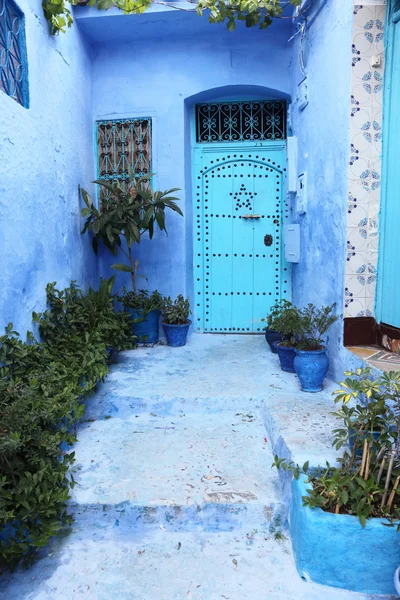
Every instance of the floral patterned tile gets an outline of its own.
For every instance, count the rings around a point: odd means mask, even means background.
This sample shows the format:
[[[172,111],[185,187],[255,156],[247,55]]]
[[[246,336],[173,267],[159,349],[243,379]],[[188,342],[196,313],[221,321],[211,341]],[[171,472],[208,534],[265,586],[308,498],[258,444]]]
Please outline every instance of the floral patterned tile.
[[[359,178],[349,178],[349,191],[348,200],[354,207],[360,204],[364,204],[369,202],[371,194],[365,187],[362,180]]]
[[[361,222],[368,218],[369,211],[369,207],[367,204],[361,205],[363,204],[355,204],[349,202],[348,204],[347,221],[347,225],[348,229],[358,227]]]
[[[363,252],[351,245],[351,241],[347,241],[346,258],[346,265],[345,270],[347,275],[357,275],[359,269],[367,263],[367,249]]]
[[[367,303],[366,298],[355,298],[346,306],[345,304],[345,317],[349,317],[373,316],[367,313]]]

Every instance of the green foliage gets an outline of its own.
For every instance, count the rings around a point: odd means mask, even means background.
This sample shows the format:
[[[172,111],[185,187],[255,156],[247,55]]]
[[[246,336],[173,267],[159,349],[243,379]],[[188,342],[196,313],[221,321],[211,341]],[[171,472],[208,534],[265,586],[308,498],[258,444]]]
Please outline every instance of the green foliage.
[[[52,283],[47,288],[48,310],[41,314],[34,314],[34,319],[39,325],[43,340],[38,343],[30,333],[27,342],[22,342],[10,323],[0,338],[0,570],[6,567],[13,568],[22,558],[26,564],[31,562],[39,549],[46,545],[50,538],[73,520],[65,509],[74,480],[70,468],[74,461],[74,453],[69,449],[76,439],[74,424],[84,413],[83,394],[92,391],[107,372],[107,347],[114,345],[119,348],[132,347],[128,316],[113,312],[111,291],[113,279],[102,281],[98,292],[91,289],[85,296],[73,282],[66,290],[58,291]]]
[[[399,524],[400,520],[400,435],[400,373],[391,372],[374,379],[369,368],[346,373],[347,379],[341,384],[342,388],[334,392],[336,402],[341,402],[343,406],[333,415],[342,420],[343,426],[334,430],[333,446],[338,450],[343,448],[343,455],[338,459],[339,467],[332,467],[328,462],[323,470],[310,469],[308,464],[301,466],[275,456],[273,466],[291,471],[297,479],[300,473],[305,473],[311,486],[308,490],[309,495],[303,497],[303,503],[311,508],[319,507],[328,512],[356,515],[364,527],[368,518],[375,517],[385,519],[387,525]]]
[[[210,11],[209,16],[210,23],[225,23],[229,31],[233,31],[236,27],[236,21],[244,21],[247,27],[259,26],[260,29],[266,29],[272,24],[274,19],[282,17],[285,5],[299,6],[302,0],[290,0],[286,3],[282,4],[281,0],[239,0],[235,3],[228,0],[198,0],[196,8],[198,14],[201,15],[205,10]]]
[[[163,322],[167,324],[173,324],[177,325],[184,324],[188,323],[189,319],[190,309],[190,305],[189,298],[185,298],[180,293],[174,301],[169,297],[165,298],[164,301],[162,310],[163,316]]]
[[[299,317],[297,335],[298,342],[297,347],[304,350],[318,350],[324,348],[324,343],[322,337],[328,330],[332,324],[338,320],[339,316],[332,314],[337,305],[335,303],[330,306],[325,306],[317,309],[313,304],[308,304],[304,309],[298,309]]]
[[[279,332],[283,335],[283,340],[279,345],[288,346],[295,346],[300,349],[311,350],[317,350],[323,348],[323,343],[322,336],[326,333],[329,328],[339,317],[333,314],[336,305],[334,305],[317,308],[312,304],[308,304],[305,308],[301,309],[295,306],[290,302],[283,299],[274,304],[266,318],[261,320],[267,322],[268,329]]]
[[[122,184],[118,181],[106,181],[98,180],[94,182],[108,191],[107,203],[98,210],[89,195],[84,189],[79,188],[87,208],[82,208],[81,213],[86,219],[82,233],[89,231],[93,233],[93,247],[96,254],[101,241],[113,255],[121,253],[128,259],[128,263],[115,263],[112,267],[116,270],[131,273],[132,289],[136,296],[137,290],[137,275],[139,268],[139,262],[133,259],[132,248],[133,244],[140,243],[141,237],[146,233],[152,240],[156,226],[162,231],[167,232],[165,222],[165,214],[166,208],[182,216],[182,212],[176,203],[179,199],[172,195],[178,188],[174,188],[163,192],[151,190],[149,183],[152,176],[146,176],[136,179],[130,167],[129,170],[129,180]]]
[[[289,347],[296,345],[296,341],[299,328],[299,313],[297,308],[290,302],[286,300],[281,300],[273,305],[269,314],[266,318],[268,328],[278,332],[282,334],[284,340],[279,344],[281,345]]]
[[[123,294],[117,298],[123,305],[124,307],[133,309],[145,316],[150,312],[154,310],[161,310],[163,306],[163,296],[156,290],[151,293],[145,290],[139,290],[136,294],[123,288]]]
[[[300,6],[302,0],[289,0],[283,3],[279,0],[239,0],[235,2],[227,0],[198,0],[195,9],[198,15],[202,16],[205,10],[208,15],[209,23],[225,23],[229,31],[233,31],[236,27],[236,21],[244,21],[247,27],[259,26],[260,29],[266,29],[272,24],[274,19],[282,18],[285,7],[291,5],[295,7]],[[64,32],[66,27],[70,27],[73,21],[69,7],[69,3],[65,0],[43,0],[42,4],[45,16],[49,23],[50,31],[53,36],[61,31]],[[163,0],[106,0],[91,0],[87,2],[80,0],[71,0],[72,5],[87,5],[92,7],[96,6],[98,10],[108,10],[114,6],[127,14],[140,14],[146,11],[152,3],[157,4],[164,4]],[[189,12],[194,9],[188,8]]]

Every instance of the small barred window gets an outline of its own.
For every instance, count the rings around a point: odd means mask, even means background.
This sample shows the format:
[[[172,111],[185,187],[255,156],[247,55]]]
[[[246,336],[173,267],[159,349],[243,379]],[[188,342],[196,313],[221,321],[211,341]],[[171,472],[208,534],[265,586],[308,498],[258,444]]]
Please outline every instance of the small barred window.
[[[100,121],[96,122],[97,158],[97,178],[104,181],[117,180],[123,183],[128,177],[128,165],[132,168],[133,172],[137,178],[152,173],[151,143],[152,133],[152,124],[150,116],[142,118]],[[107,195],[105,189],[101,188],[100,197],[101,205],[105,201]]]
[[[26,51],[24,16],[13,0],[0,0],[0,90],[4,92],[24,107],[28,107],[29,103]]]

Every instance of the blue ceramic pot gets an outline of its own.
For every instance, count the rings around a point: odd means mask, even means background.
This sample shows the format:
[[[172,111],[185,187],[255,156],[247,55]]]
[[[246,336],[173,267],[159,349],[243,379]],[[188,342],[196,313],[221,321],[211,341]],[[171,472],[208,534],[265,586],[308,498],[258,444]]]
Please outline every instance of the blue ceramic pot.
[[[170,324],[162,323],[163,328],[166,336],[168,345],[173,347],[177,347],[184,346],[186,342],[188,331],[192,321],[188,321],[187,323],[183,324]]]
[[[273,343],[273,347],[276,349],[280,362],[282,371],[293,373],[295,372],[294,365],[295,351],[293,347],[280,346],[278,341]]]
[[[276,354],[278,352],[277,351],[273,344],[276,340],[278,342],[282,340],[282,334],[276,331],[266,328],[265,331],[265,338],[272,352]]]
[[[154,310],[146,314],[142,311],[130,308],[126,309],[130,314],[133,320],[132,327],[132,331],[135,336],[137,336],[139,343],[144,343],[153,344],[159,342],[159,324],[160,310]],[[139,319],[141,321],[135,321]]]
[[[326,354],[326,348],[319,350],[295,350],[294,369],[300,381],[302,391],[309,392],[317,392],[323,390],[323,382],[327,373],[329,365],[329,360]]]

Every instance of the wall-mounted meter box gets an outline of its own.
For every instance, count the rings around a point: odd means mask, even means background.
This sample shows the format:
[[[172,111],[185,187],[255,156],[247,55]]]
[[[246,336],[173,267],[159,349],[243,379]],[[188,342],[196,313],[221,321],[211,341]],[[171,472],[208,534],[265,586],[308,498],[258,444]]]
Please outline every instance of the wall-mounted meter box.
[[[284,242],[285,258],[287,262],[296,263],[300,261],[300,224],[284,224]]]
[[[296,210],[299,215],[304,215],[307,211],[307,172],[298,175],[297,195],[296,200]]]

